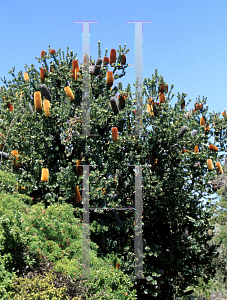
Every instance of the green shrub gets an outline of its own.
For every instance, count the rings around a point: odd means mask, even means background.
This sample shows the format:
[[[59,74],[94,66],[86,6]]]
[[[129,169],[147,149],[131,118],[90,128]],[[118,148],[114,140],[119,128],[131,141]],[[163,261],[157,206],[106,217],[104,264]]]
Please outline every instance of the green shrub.
[[[22,300],[26,299],[37,300],[50,300],[48,299],[57,300],[59,299],[66,300],[70,299],[66,294],[66,288],[64,287],[57,289],[52,282],[56,277],[56,275],[54,275],[50,271],[49,274],[47,272],[45,278],[41,278],[45,276],[40,275],[31,279],[27,278],[19,278],[15,279],[13,289],[8,293],[9,299]],[[80,299],[77,297],[75,297],[71,299],[73,300]]]

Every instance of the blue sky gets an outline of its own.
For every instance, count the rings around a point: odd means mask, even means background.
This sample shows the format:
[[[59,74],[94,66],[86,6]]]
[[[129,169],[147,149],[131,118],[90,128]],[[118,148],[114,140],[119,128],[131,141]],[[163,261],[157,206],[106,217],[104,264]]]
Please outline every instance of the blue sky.
[[[68,0],[62,1],[58,0],[52,1],[44,0],[22,1],[9,0],[1,1],[0,16],[0,55],[1,59],[0,78],[13,79],[8,72],[14,66],[16,75],[21,69],[25,73],[24,64],[40,67],[35,57],[40,57],[41,50],[47,51],[49,45],[56,50],[60,48],[66,52],[67,46],[76,53],[81,63],[82,59],[82,24],[72,22],[77,21],[98,21],[99,23],[90,25],[90,54],[95,61],[98,56],[98,41],[101,42],[102,58],[107,47],[109,55],[111,49],[119,49],[119,43],[123,47],[125,42],[130,51],[127,55],[127,63],[135,65],[135,24],[125,22],[130,21],[151,21],[143,25],[143,78],[151,78],[157,68],[158,74],[163,76],[169,87],[174,84],[173,94],[184,93],[189,94],[185,101],[191,99],[188,109],[192,108],[197,98],[207,97],[207,104],[211,112],[223,112],[225,106],[227,109],[225,91],[227,72],[226,48],[227,24],[227,0],[192,0],[188,1],[174,0],[152,1],[135,1],[131,0],[119,1],[82,1]],[[121,80],[125,89],[129,82],[134,92],[134,67],[128,68],[125,77]],[[171,103],[174,104],[177,100],[176,95]],[[0,80],[0,86],[4,85]]]

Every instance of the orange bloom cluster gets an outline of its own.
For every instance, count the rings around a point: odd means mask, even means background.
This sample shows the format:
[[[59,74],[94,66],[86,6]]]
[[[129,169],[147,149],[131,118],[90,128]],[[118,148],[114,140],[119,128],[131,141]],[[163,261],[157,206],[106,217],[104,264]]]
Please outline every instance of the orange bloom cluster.
[[[41,93],[38,91],[37,90],[34,94],[34,103],[36,111],[38,111],[38,112],[42,110],[42,106]]]
[[[48,168],[44,168],[42,169],[41,180],[43,182],[48,182],[49,180],[49,172]]]
[[[115,49],[111,49],[110,54],[110,62],[109,62],[111,66],[113,63],[116,63],[116,50]]]
[[[45,116],[45,117],[49,117],[50,113],[49,111],[50,105],[50,101],[46,99],[43,101],[44,110]]]
[[[211,159],[207,159],[207,162],[208,170],[212,171],[213,170],[213,166],[212,161]]]
[[[216,152],[218,152],[218,147],[217,147],[212,144],[209,145],[209,150]]]
[[[159,96],[160,104],[163,103],[164,103],[165,99],[163,92],[159,93]]]
[[[199,152],[198,147],[199,146],[195,145],[194,150],[195,153],[198,153]]]
[[[77,160],[77,166],[76,167],[77,175],[80,176],[82,175],[82,166],[78,166],[82,163],[81,162],[80,160]]]
[[[200,126],[205,126],[205,118],[202,116],[200,119]]]
[[[29,79],[28,73],[24,73],[24,80],[26,81],[30,80]]]
[[[66,96],[71,98],[71,101],[74,100],[74,96],[69,86],[67,86],[64,88],[66,95]]]
[[[106,82],[107,86],[110,87],[113,85],[113,79],[114,81],[113,76],[113,72],[111,71],[107,71],[107,75]]]
[[[75,189],[75,195],[76,203],[80,203],[81,201],[81,197],[79,189],[79,186],[76,186]]]
[[[222,166],[221,166],[220,162],[216,162],[215,166],[218,173],[221,175],[223,174]]]
[[[53,49],[51,49],[50,52],[51,55],[55,54],[57,52]]]
[[[103,64],[105,65],[109,64],[109,57],[104,57],[103,60]]]
[[[202,109],[203,109],[203,104],[195,104],[195,111]]]
[[[112,138],[114,142],[117,141],[118,137],[118,131],[117,127],[113,127],[112,130]]]
[[[20,159],[16,157],[18,156],[18,151],[16,150],[12,150],[11,154],[12,152],[12,155],[17,159],[13,159],[13,163],[15,167],[20,167],[21,165],[22,164],[18,164],[15,162],[19,160]]]
[[[126,57],[127,56],[123,55],[121,60],[121,64],[124,65],[126,64]]]
[[[45,55],[45,51],[43,49],[41,52],[41,57],[42,59]]]

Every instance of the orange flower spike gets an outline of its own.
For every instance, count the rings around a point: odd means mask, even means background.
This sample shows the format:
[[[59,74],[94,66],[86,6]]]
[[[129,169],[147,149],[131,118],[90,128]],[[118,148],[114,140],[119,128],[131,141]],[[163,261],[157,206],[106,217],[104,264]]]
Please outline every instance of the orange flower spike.
[[[200,126],[205,126],[205,118],[203,117],[201,117],[200,122]]]
[[[49,180],[49,172],[48,168],[44,168],[42,169],[41,180],[43,182],[48,182]]]
[[[80,67],[79,66],[78,60],[73,60],[72,63],[72,67],[74,71],[75,69]]]
[[[118,262],[116,265],[117,270],[118,268],[119,270],[120,265]]]
[[[28,73],[24,73],[24,80],[26,81],[30,80],[29,79]]]
[[[211,159],[207,159],[207,166],[209,171],[212,171],[213,170],[213,166],[212,161]]]
[[[43,49],[41,52],[41,57],[42,59],[45,55],[45,51]]]
[[[108,87],[111,87],[113,84],[113,79],[114,81],[113,76],[113,72],[112,71],[108,71],[107,74],[106,83]]]
[[[195,145],[194,150],[195,153],[198,153],[199,152],[198,147],[199,146]]]
[[[75,193],[76,203],[80,203],[81,201],[81,196],[79,190],[79,186],[76,186],[75,189]]]
[[[117,127],[113,127],[112,130],[112,138],[114,142],[118,140],[118,131]]]
[[[82,171],[82,166],[78,166],[82,163],[81,162],[80,160],[77,160],[77,166],[76,167],[77,175],[80,176],[83,174]]]
[[[209,145],[209,150],[213,151],[218,152],[218,147],[217,147],[212,144]]]
[[[103,60],[103,65],[105,65],[109,64],[109,57],[104,57]]]
[[[43,101],[44,110],[45,116],[45,117],[49,117],[50,113],[49,112],[50,105],[50,101],[46,99]]]
[[[75,69],[75,78],[76,82],[79,76],[80,77],[81,77],[80,73],[78,77],[77,72],[78,74],[79,72],[79,67]]]
[[[42,110],[42,106],[41,93],[38,91],[34,93],[34,103],[36,111],[38,111],[38,112]]]
[[[50,52],[51,55],[55,54],[57,52],[53,49],[51,49]]]
[[[113,65],[111,64],[116,63],[116,50],[115,49],[111,49],[110,54],[110,65]]]
[[[165,98],[163,93],[162,92],[159,96],[160,104],[165,102]]]
[[[121,64],[124,65],[126,64],[126,57],[127,56],[123,55],[121,60]]]
[[[11,152],[13,156],[18,156],[18,151],[16,150],[12,150],[12,152]]]
[[[207,132],[208,134],[209,128],[209,124],[205,129],[205,134]]]
[[[46,74],[44,73],[46,73],[44,69],[42,67],[40,70],[40,75],[41,81],[45,81],[44,80],[46,76]]]
[[[71,98],[71,101],[74,100],[74,96],[69,86],[67,86],[64,88],[66,95],[66,96]]]
[[[9,109],[11,111],[13,111],[13,105],[11,103]]]
[[[215,166],[218,173],[221,175],[223,174],[223,170],[221,165],[220,162],[216,162]]]

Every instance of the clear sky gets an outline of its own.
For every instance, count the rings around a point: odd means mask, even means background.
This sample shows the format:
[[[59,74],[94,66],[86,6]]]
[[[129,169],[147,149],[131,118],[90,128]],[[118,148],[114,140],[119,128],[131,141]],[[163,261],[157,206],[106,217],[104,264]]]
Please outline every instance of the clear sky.
[[[125,42],[130,51],[127,55],[127,63],[135,65],[135,24],[126,23],[129,21],[151,21],[143,25],[143,78],[151,78],[157,68],[158,74],[163,76],[169,87],[174,84],[173,94],[183,93],[189,94],[185,101],[192,100],[187,109],[192,109],[197,97],[207,97],[207,104],[211,112],[223,112],[224,108],[227,108],[225,92],[227,74],[226,43],[227,29],[227,0],[192,0],[188,1],[176,0],[164,0],[160,1],[148,0],[103,1],[49,0],[16,0],[1,1],[0,14],[0,78],[13,79],[8,72],[14,66],[16,75],[21,69],[25,73],[24,65],[34,64],[37,69],[41,66],[34,57],[40,57],[41,50],[48,51],[48,45],[57,51],[60,47],[66,54],[67,46],[76,53],[80,62],[82,62],[82,24],[72,22],[77,21],[95,21],[99,23],[90,25],[90,54],[95,61],[98,56],[98,41],[101,42],[102,58],[107,47],[109,55],[111,49],[119,49],[119,43],[123,47]],[[121,79],[124,90],[129,82],[134,92],[134,66],[126,69],[126,76]],[[177,100],[176,95],[171,103],[174,104]],[[0,80],[0,86],[4,85]]]

